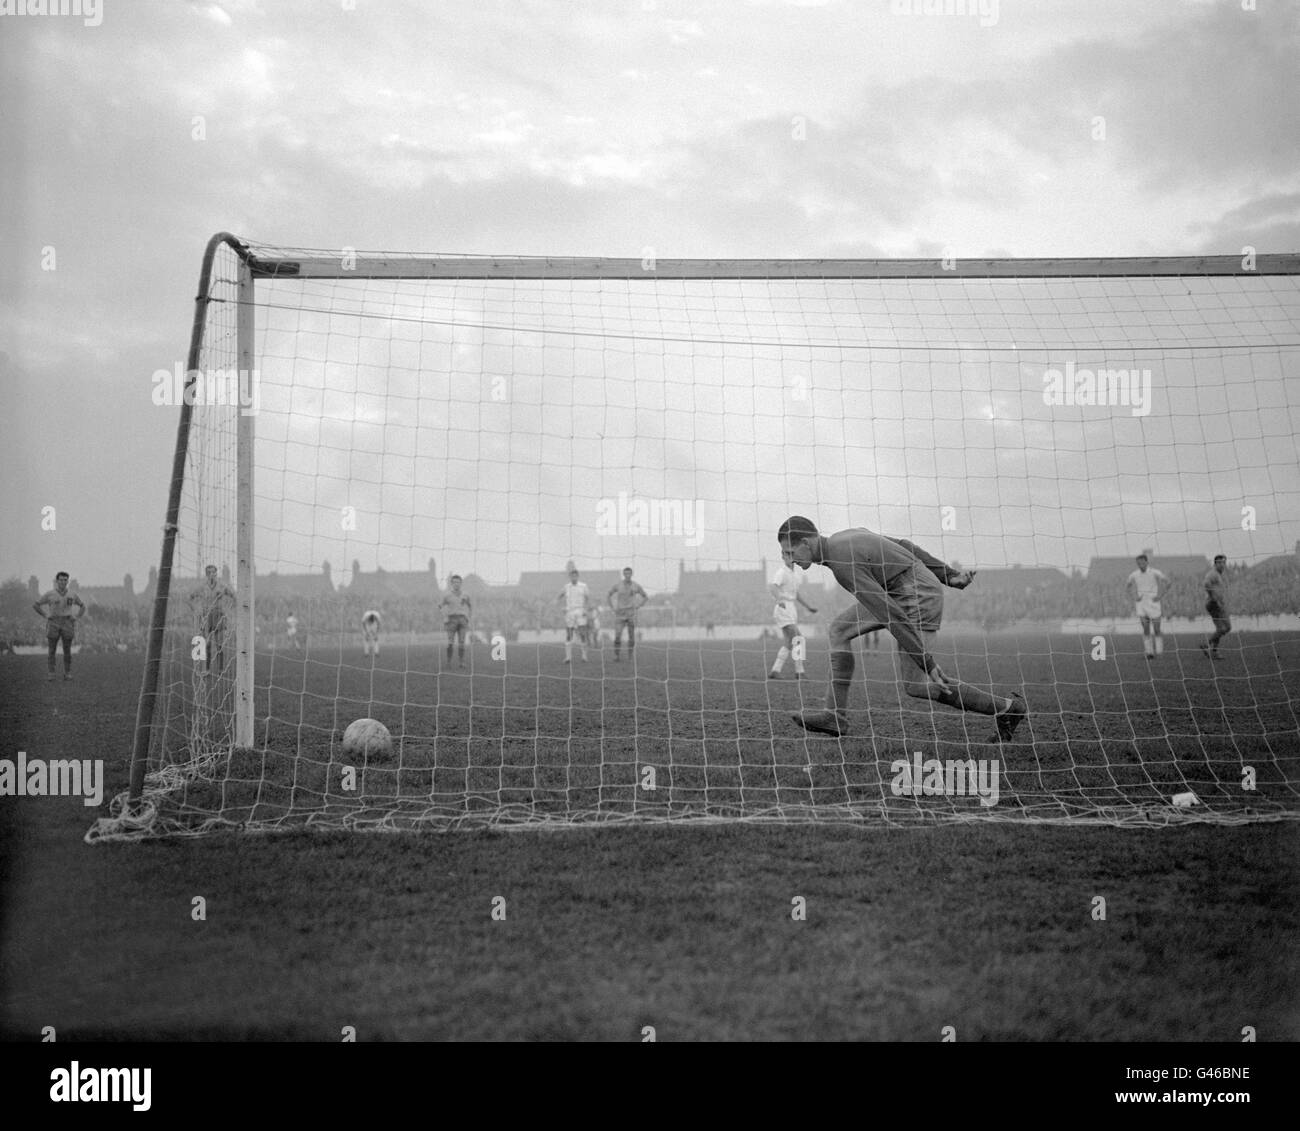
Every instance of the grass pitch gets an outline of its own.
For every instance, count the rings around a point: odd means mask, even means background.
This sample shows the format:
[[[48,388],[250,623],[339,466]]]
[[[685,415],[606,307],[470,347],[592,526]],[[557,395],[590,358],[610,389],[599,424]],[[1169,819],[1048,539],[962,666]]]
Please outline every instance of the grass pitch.
[[[934,1041],[950,1025],[960,1040],[1237,1040],[1248,1024],[1262,1041],[1300,1039],[1297,987],[1298,831],[1294,823],[1152,829],[981,823],[869,828],[735,823],[391,836],[306,832],[86,847],[81,839],[95,812],[76,799],[0,799],[4,911],[0,950],[4,1036],[31,1040],[53,1025],[61,1038],[238,1038],[336,1041],[349,1024],[361,1039],[640,1039],[650,1025],[659,1040],[869,1039]],[[1050,702],[1025,749],[1039,768],[1012,788],[1040,797],[1042,772],[1072,773],[1080,789],[1125,789],[1125,782],[1092,781],[1120,750],[1151,742],[1144,788],[1161,804],[1162,779],[1227,790],[1233,767],[1253,759],[1294,783],[1298,653],[1295,639],[1248,637],[1249,650],[1213,676],[1180,652],[1153,674],[1139,652],[1120,656],[1105,679],[1060,640],[1039,651],[1004,637],[982,644],[992,682],[1024,684],[1032,706]],[[786,788],[780,774],[746,781],[744,766],[800,703],[799,684],[765,684],[727,649],[680,645],[644,653],[636,675],[598,679],[595,665],[563,678],[560,649],[539,650],[534,672],[447,674],[395,696],[381,683],[373,702],[410,704],[400,734],[454,744],[489,768],[504,737],[525,727],[499,689],[520,678],[557,712],[528,710],[540,731],[563,722],[595,751],[635,738],[672,744],[684,800],[694,800],[691,751],[736,751],[734,770],[711,781],[722,801],[745,790]],[[79,657],[73,684],[45,684],[42,659],[6,657],[0,673],[3,756],[104,758],[110,792],[125,785],[140,657]],[[893,744],[915,745],[909,725],[927,727],[928,751],[963,745],[962,717],[914,718],[886,692],[893,659],[886,653],[863,660],[873,698],[841,760],[866,767]],[[329,748],[335,723],[366,712],[370,673],[356,691],[313,686],[312,665],[277,657],[266,678],[285,695],[305,678],[314,712],[299,724]],[[835,742],[791,732],[774,764],[818,761]],[[814,655],[805,699],[820,690],[826,658]],[[817,770],[787,788],[817,800]],[[967,650],[957,646],[963,679],[979,680]],[[206,901],[206,920],[191,917],[196,895]],[[589,787],[578,756],[576,786]]]

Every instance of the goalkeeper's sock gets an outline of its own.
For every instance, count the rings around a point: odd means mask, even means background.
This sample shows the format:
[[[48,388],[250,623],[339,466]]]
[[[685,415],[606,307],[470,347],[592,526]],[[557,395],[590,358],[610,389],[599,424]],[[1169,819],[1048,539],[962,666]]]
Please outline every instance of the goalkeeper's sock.
[[[1156,635],[1154,640],[1155,654],[1159,655],[1163,653],[1164,649],[1163,642],[1163,635]]]
[[[773,666],[772,671],[779,674],[783,669],[785,663],[790,654],[789,648],[783,645],[778,652]]]
[[[955,681],[950,681],[950,688],[952,695],[951,705],[957,706],[964,711],[993,715],[1010,709],[1013,704],[1012,700],[995,696],[978,688]]]
[[[826,703],[827,708],[842,713],[847,710],[855,663],[852,651],[831,653],[831,684]]]

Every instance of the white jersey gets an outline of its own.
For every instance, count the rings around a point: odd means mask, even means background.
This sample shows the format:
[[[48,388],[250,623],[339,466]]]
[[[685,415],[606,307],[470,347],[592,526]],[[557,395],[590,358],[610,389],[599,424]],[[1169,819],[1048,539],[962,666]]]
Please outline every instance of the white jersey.
[[[1136,570],[1132,571],[1128,578],[1128,582],[1133,586],[1137,602],[1142,603],[1149,600],[1155,600],[1159,593],[1160,584],[1165,580],[1165,575],[1159,570],[1149,567],[1146,571]]]
[[[589,595],[589,588],[585,582],[580,581],[575,583],[566,583],[562,592],[563,594],[566,613],[579,613],[584,612],[587,606]]]
[[[781,565],[772,576],[771,584],[777,587],[779,595],[778,600],[782,602],[794,602],[803,579],[803,571],[798,569]]]
[[[773,608],[773,619],[778,629],[797,628],[797,607],[795,599],[803,579],[801,570],[781,565],[773,574],[771,584],[776,587],[778,595],[776,603]]]
[[[381,619],[380,614],[374,610],[367,610],[362,617],[362,624],[364,629],[372,631],[377,631],[379,627]]]

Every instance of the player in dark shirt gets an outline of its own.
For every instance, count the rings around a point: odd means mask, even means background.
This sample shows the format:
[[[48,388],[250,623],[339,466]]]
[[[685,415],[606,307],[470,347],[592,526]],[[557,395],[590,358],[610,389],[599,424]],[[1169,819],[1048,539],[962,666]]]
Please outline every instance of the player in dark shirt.
[[[930,651],[942,619],[943,586],[964,589],[974,579],[974,571],[953,568],[904,539],[893,539],[860,527],[822,536],[810,519],[794,515],[779,527],[778,538],[784,561],[807,570],[813,563],[826,566],[841,586],[855,597],[856,603],[837,616],[830,626],[831,682],[825,710],[802,712],[792,717],[808,730],[837,735],[846,734],[848,701],[855,665],[852,643],[857,636],[885,627],[898,643],[898,671],[907,695],[994,717],[997,733],[990,741],[1010,741],[1027,711],[1022,695],[999,696],[945,676]]]
[[[1213,622],[1214,632],[1199,646],[1201,651],[1212,660],[1218,659],[1218,644],[1232,629],[1228,605],[1226,572],[1227,560],[1225,555],[1220,554],[1214,558],[1212,567],[1205,576],[1203,584],[1207,599],[1205,607]]]

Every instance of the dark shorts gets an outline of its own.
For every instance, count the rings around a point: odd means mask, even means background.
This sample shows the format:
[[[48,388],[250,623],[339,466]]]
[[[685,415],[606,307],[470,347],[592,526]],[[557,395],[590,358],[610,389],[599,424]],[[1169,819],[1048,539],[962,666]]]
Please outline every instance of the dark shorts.
[[[70,625],[60,625],[52,622],[47,625],[47,641],[56,642],[61,639],[69,643],[74,640],[75,631],[75,627]]]
[[[468,617],[461,615],[454,615],[446,618],[445,623],[445,627],[446,631],[451,632],[464,631],[468,625]]]
[[[901,609],[904,620],[920,633],[935,633],[941,626],[943,607],[943,586],[935,576],[922,566],[893,578],[886,592]],[[875,628],[890,628],[890,614],[882,597],[868,595],[866,601],[858,600],[837,616],[831,625],[831,635],[851,639]]]
[[[926,568],[919,567],[897,578],[889,592],[903,608],[909,622],[921,632],[937,632],[941,626],[944,598],[942,583]]]

